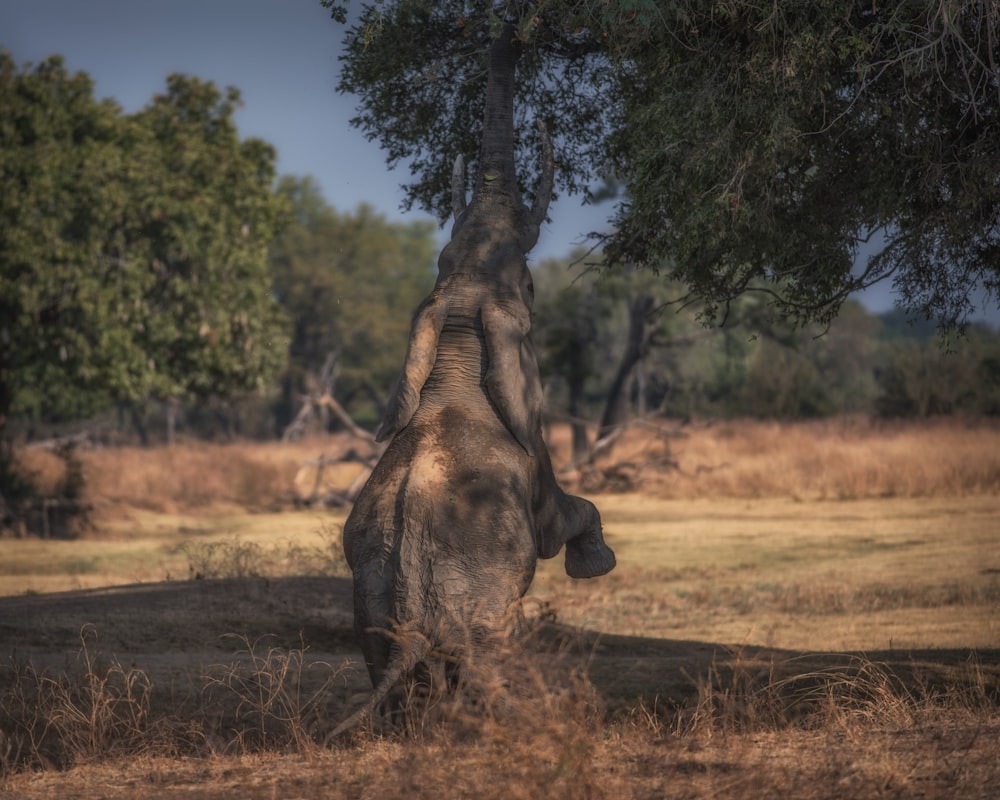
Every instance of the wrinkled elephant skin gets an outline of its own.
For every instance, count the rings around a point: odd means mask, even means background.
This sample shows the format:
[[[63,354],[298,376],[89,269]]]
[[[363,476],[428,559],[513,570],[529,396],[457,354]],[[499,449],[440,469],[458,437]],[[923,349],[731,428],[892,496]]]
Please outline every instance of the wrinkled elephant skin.
[[[536,358],[529,336],[532,295],[531,274],[518,248],[501,248],[502,265],[478,252],[470,270],[448,261],[473,231],[465,231],[442,252],[442,279],[415,314],[406,362],[378,438],[393,438],[348,517],[344,532],[345,553],[354,573],[356,628],[375,689],[413,669],[431,647],[456,653],[504,627],[533,579],[537,557],[552,558],[566,545],[565,568],[572,577],[585,578],[602,575],[615,567],[614,555],[604,542],[599,513],[590,501],[565,494],[557,485],[541,431],[541,390]],[[407,645],[399,632],[415,632],[419,643]]]
[[[437,286],[414,315],[405,363],[376,438],[390,443],[355,503],[344,529],[344,549],[354,576],[355,626],[374,687],[369,704],[338,727],[335,736],[374,710],[400,682],[415,672],[433,650],[454,665],[493,634],[506,632],[533,577],[538,557],[552,558],[565,546],[566,573],[577,578],[596,577],[614,568],[615,558],[603,537],[599,512],[589,501],[565,494],[557,484],[541,432],[542,394],[536,357],[530,338],[533,286],[524,255],[534,246],[552,194],[554,167],[553,149],[544,125],[540,125],[543,169],[533,207],[523,206],[515,171],[513,118],[514,68],[520,50],[513,24],[507,24],[491,44],[478,175],[471,203],[466,204],[464,163],[458,158],[452,176],[452,203],[455,219],[451,240],[439,256]]]

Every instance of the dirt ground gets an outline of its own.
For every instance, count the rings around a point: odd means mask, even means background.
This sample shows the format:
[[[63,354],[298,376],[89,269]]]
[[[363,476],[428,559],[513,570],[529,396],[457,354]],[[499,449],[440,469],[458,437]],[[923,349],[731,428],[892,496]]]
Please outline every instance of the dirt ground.
[[[94,719],[53,719],[76,737],[64,759],[45,749],[46,725],[33,744],[50,757],[19,760],[7,720],[0,719],[0,798],[22,800],[133,798],[511,798],[862,798],[996,798],[1000,775],[1000,648],[996,644],[996,492],[966,486],[935,496],[886,500],[855,488],[884,462],[881,438],[868,461],[843,447],[846,434],[837,428],[820,445],[796,446],[793,454],[812,469],[746,466],[741,481],[753,491],[725,504],[713,495],[735,456],[728,438],[724,457],[693,436],[675,447],[680,469],[667,473],[675,490],[684,480],[713,479],[690,500],[650,512],[652,468],[624,475],[650,496],[605,495],[601,504],[621,568],[598,586],[552,578],[560,563],[540,569],[531,614],[540,614],[529,645],[540,661],[582,671],[592,692],[562,717],[566,692],[556,684],[517,725],[425,738],[361,736],[331,743],[260,741],[270,730],[234,734],[233,720],[274,697],[250,697],[276,676],[294,683],[293,700],[307,698],[309,731],[328,731],[366,700],[370,687],[354,637],[350,579],[312,576],[158,581],[161,575],[189,574],[180,561],[163,570],[163,552],[175,559],[178,538],[209,541],[212,530],[187,530],[188,520],[168,503],[148,542],[136,538],[134,548],[151,554],[146,573],[126,564],[130,531],[105,532],[118,547],[99,552],[86,538],[74,543],[73,558],[97,565],[73,580],[96,582],[107,571],[142,583],[50,592],[43,575],[0,601],[0,715],[33,711],[31,695],[16,709],[17,683],[40,684],[67,692],[61,712],[95,712]],[[124,721],[149,733],[118,751],[107,722],[107,677],[138,676],[151,693],[139,719]],[[178,454],[143,484],[160,485],[179,475],[200,486],[217,473],[218,452]],[[101,465],[104,504],[116,510],[123,500],[114,495],[150,465],[147,452]],[[267,543],[282,526],[316,526],[312,518],[277,520],[260,510],[219,536]],[[767,615],[793,618],[801,636],[770,638]],[[764,479],[809,473],[826,481],[774,490]],[[932,619],[934,633],[900,642],[891,632]],[[812,463],[838,446],[844,470]],[[203,456],[216,470],[200,473],[178,461]],[[170,715],[172,726],[162,734],[147,722],[156,714]],[[898,460],[922,467],[935,461],[906,452]],[[881,616],[890,616],[895,626],[864,634]],[[45,542],[45,565],[67,557]],[[9,550],[36,566],[22,539]],[[901,591],[898,608],[874,589]],[[133,526],[145,511],[132,510],[122,525]],[[787,440],[753,429],[762,443]],[[805,523],[815,517],[827,520],[820,529]],[[885,471],[897,484],[903,469]],[[245,473],[265,472],[255,460]]]
[[[304,649],[306,664],[329,664],[336,668],[336,680],[328,685],[319,714],[330,725],[363,701],[369,686],[353,639],[350,579],[323,577],[170,582],[0,599],[0,656],[6,664],[30,663],[37,669],[71,673],[84,665],[116,663],[148,673],[154,685],[154,705],[197,706],[207,677],[269,649]],[[681,742],[652,719],[658,711],[703,713],[707,693],[729,694],[767,686],[793,687],[804,698],[819,674],[857,675],[873,663],[901,685],[925,692],[967,681],[970,653],[965,650],[894,651],[865,654],[863,663],[852,654],[807,654],[717,643],[596,634],[553,623],[540,623],[533,647],[545,653],[557,653],[584,668],[600,699],[606,724],[603,743],[588,757],[589,770],[609,769],[595,780],[608,791],[598,797],[662,797],[666,780],[694,781],[688,790],[671,796],[711,796],[733,778],[718,766],[723,761],[742,773],[748,758],[761,769],[801,770],[804,745],[807,759],[830,751],[829,733],[798,732],[793,738],[766,731],[743,742],[736,758],[730,745],[692,736],[682,752],[667,755],[665,741]],[[413,757],[413,748],[398,744],[370,745],[359,751],[325,750],[303,762],[278,752],[210,759],[146,760],[139,776],[135,760],[102,760],[65,772],[23,773],[0,785],[0,797],[227,797],[232,790],[246,797],[374,797],[368,774],[371,759],[389,759],[396,765]],[[986,786],[996,775],[995,715],[982,731],[963,730],[971,745],[963,750],[966,767],[976,766],[976,786]],[[362,770],[355,789],[331,792],[322,777],[338,753],[353,752],[362,766],[337,763],[336,770]],[[648,715],[642,746],[627,738],[614,745],[622,752],[637,748],[625,777],[607,750],[621,731],[635,726],[636,712]],[[1000,650],[977,652],[980,688],[995,699],[1000,693]],[[933,791],[924,796],[945,796],[953,784],[937,770],[929,779],[944,792]],[[942,732],[924,732],[919,747],[940,743]],[[690,774],[670,772],[676,759],[688,764]],[[851,744],[860,753],[872,750],[861,738]],[[902,729],[891,742],[905,750]],[[837,793],[799,796],[862,796]],[[281,772],[280,786],[267,780]],[[958,758],[950,744],[946,758]],[[435,786],[433,774],[422,786]],[[884,796],[914,796],[889,792]]]

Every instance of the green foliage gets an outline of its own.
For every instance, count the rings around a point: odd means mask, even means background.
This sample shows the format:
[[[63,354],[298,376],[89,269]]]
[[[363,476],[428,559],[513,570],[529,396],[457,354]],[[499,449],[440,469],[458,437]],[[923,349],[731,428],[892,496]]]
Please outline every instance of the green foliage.
[[[581,390],[584,385],[607,369],[611,342],[609,334],[615,305],[609,298],[594,290],[596,274],[571,271],[570,264],[574,259],[572,255],[569,260],[548,259],[533,269],[536,307],[532,322],[533,338],[540,355],[540,369],[544,379],[557,378],[569,385],[571,394]]]
[[[652,273],[623,270],[598,270],[598,260],[583,266],[584,253],[577,253],[565,260],[548,259],[535,268],[536,308],[533,320],[533,338],[539,350],[541,372],[548,386],[550,410],[567,407],[571,417],[598,417],[609,398],[614,376],[630,343],[631,307],[641,297],[650,310],[644,321],[649,327],[634,378],[645,387],[640,393],[640,406],[658,408],[678,383],[678,352],[703,336],[705,331],[690,313],[678,313],[676,300],[683,293],[679,287],[666,284]]]
[[[356,126],[383,145],[390,164],[409,159],[414,177],[407,198],[445,219],[449,209],[449,167],[455,155],[476,153],[485,85],[485,51],[502,22],[514,23],[521,52],[516,91],[517,156],[524,185],[533,186],[538,157],[529,120],[542,118],[556,135],[559,187],[586,193],[595,179],[611,173],[626,189],[603,245],[610,263],[659,268],[706,299],[705,316],[723,320],[733,300],[750,289],[762,290],[782,315],[799,324],[831,320],[852,291],[877,279],[892,279],[907,309],[954,327],[964,324],[976,284],[1000,289],[1000,191],[995,168],[999,148],[1000,12],[995,4],[971,0],[876,4],[863,0],[792,0],[788,2],[681,0],[674,2],[418,2],[365,3],[358,22],[347,34],[340,88],[360,97]],[[875,237],[885,241],[858,276],[851,272],[858,250]]]
[[[84,74],[68,75],[57,57],[42,64],[33,72],[19,73],[8,53],[0,54],[0,225],[0,392],[0,420],[11,409],[46,412],[60,417],[87,414],[104,401],[118,369],[127,373],[137,360],[132,341],[137,325],[132,310],[144,291],[143,276],[131,264],[106,258],[106,235],[114,230],[127,196],[123,178],[123,153],[118,143],[121,121],[118,108],[109,102],[99,103],[92,97],[92,83]],[[125,293],[114,297],[119,285]]]
[[[132,144],[137,154],[130,252],[153,273],[152,285],[145,295],[148,316],[143,345],[153,370],[154,395],[199,398],[260,390],[285,362],[287,342],[284,316],[271,294],[267,252],[285,219],[285,202],[273,191],[275,151],[257,138],[240,141],[231,116],[239,102],[239,93],[230,87],[224,96],[210,83],[179,75],[170,75],[166,94],[159,95],[133,119],[143,138]]]
[[[830,319],[852,287],[890,275],[908,307],[952,326],[963,322],[976,281],[996,289],[1000,194],[993,169],[1000,142],[996,33],[1000,11],[980,2],[879,4],[830,0],[768,4],[689,0],[671,5],[643,48],[630,50],[633,88],[626,98],[626,126],[614,135],[615,163],[630,195],[617,216],[618,229],[608,244],[613,257],[655,264],[672,257],[679,277],[719,306],[765,277],[780,280],[782,289],[773,298],[783,312],[797,319]],[[863,235],[883,232],[887,243],[868,263],[864,276],[851,276],[851,266]]]
[[[792,326],[758,294],[748,294],[732,302],[726,325],[707,329],[699,323],[701,308],[675,302],[684,294],[643,273],[602,273],[569,268],[569,261],[548,260],[535,269],[538,304],[533,327],[551,413],[596,421],[601,415],[627,340],[629,297],[657,289],[657,302],[662,305],[648,354],[638,366],[628,395],[634,412],[657,410],[678,418],[813,418],[844,414],[870,414],[893,417],[924,417],[943,414],[992,415],[1000,414],[1000,334],[984,326],[973,326],[951,351],[942,348],[931,324],[900,325],[899,311],[875,317],[855,301],[848,301],[829,326]]]
[[[962,413],[992,415],[1000,414],[1000,337],[989,329],[978,327],[970,331],[969,336],[953,351],[944,350],[934,344],[915,337],[895,339],[887,343],[879,380],[881,391],[875,406],[876,412],[885,417],[924,417]]]
[[[278,192],[292,207],[292,220],[272,248],[271,267],[276,295],[294,324],[289,361],[285,375],[286,403],[292,403],[289,393],[315,391],[314,382],[329,356],[337,360],[337,399],[370,422],[376,419],[403,362],[412,312],[433,286],[436,249],[435,228],[432,222],[391,223],[364,204],[350,214],[338,213],[327,204],[310,178],[282,177]],[[282,416],[285,423],[294,409],[286,408]]]
[[[570,191],[585,191],[604,165],[600,149],[615,77],[600,47],[598,34],[583,25],[588,12],[571,2],[495,3],[448,0],[444,2],[385,2],[364,4],[359,20],[347,33],[338,89],[359,96],[359,110],[352,123],[382,145],[390,165],[407,161],[415,180],[405,187],[407,204],[415,203],[445,220],[451,212],[451,168],[456,155],[462,155],[475,175],[483,117],[489,44],[509,18],[516,22],[519,57],[515,95],[515,129],[521,133],[515,145],[523,194],[538,184],[540,150],[531,117],[544,120],[555,143],[558,161],[557,184]],[[596,13],[612,15],[612,8],[635,4],[611,3]]]
[[[138,113],[124,116],[114,102],[94,100],[92,81],[83,73],[69,74],[58,56],[20,71],[7,52],[0,53],[0,312],[0,435],[9,412],[50,419],[86,417],[112,402],[138,403],[150,398],[201,398],[253,391],[266,383],[285,358],[284,318],[270,294],[266,252],[282,220],[283,203],[272,190],[274,150],[259,140],[240,141],[231,116],[240,98],[233,88],[223,96],[211,83],[173,74],[165,91]]]

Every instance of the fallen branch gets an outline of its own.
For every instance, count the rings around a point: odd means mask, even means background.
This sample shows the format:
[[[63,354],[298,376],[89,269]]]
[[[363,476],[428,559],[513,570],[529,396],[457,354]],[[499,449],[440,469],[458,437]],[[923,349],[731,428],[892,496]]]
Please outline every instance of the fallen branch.
[[[374,444],[376,436],[357,425],[338,401],[328,392],[325,392],[313,402],[318,406],[324,406],[330,409],[348,430],[351,434]]]

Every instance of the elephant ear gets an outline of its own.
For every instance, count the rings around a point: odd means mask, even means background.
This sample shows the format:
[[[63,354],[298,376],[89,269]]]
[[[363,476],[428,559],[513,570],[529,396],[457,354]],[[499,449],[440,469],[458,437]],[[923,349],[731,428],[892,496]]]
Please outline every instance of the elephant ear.
[[[438,342],[448,311],[448,302],[435,291],[422,303],[415,314],[412,325],[403,369],[388,402],[383,420],[376,434],[376,441],[381,442],[393,436],[408,425],[418,407],[422,388],[435,363]]]
[[[536,356],[528,334],[530,330],[530,318],[526,310],[523,314],[514,314],[497,306],[488,304],[482,308],[482,319],[487,355],[489,363],[484,382],[487,394],[494,407],[517,441],[529,455],[535,455],[537,436],[541,426],[542,394]]]

